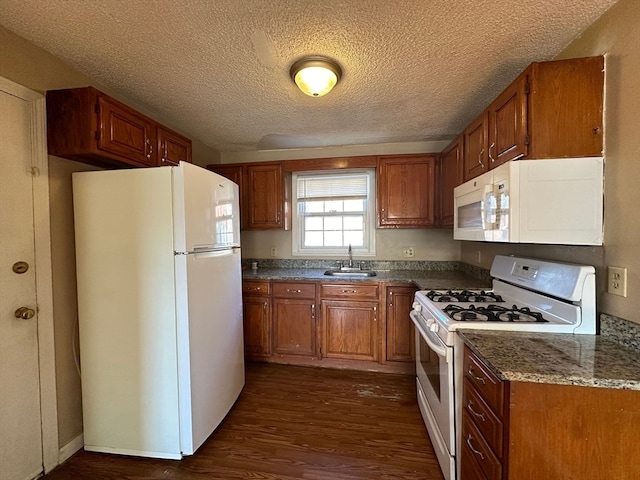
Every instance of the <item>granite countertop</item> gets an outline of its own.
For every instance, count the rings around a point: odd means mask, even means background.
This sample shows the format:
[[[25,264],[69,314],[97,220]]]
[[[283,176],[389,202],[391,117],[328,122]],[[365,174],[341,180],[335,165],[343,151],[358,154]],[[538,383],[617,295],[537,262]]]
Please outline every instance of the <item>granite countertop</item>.
[[[256,270],[247,269],[243,271],[243,280],[260,280],[325,281],[333,283],[348,282],[385,282],[412,283],[421,289],[454,289],[487,288],[491,286],[489,282],[480,280],[461,271],[441,270],[384,270],[376,269],[377,275],[373,277],[343,276],[329,276],[323,275],[327,268],[260,268]]]
[[[502,380],[573,385],[634,390],[640,390],[640,350],[625,346],[605,336],[597,335],[584,335],[466,330],[458,332],[466,345],[485,361]]]

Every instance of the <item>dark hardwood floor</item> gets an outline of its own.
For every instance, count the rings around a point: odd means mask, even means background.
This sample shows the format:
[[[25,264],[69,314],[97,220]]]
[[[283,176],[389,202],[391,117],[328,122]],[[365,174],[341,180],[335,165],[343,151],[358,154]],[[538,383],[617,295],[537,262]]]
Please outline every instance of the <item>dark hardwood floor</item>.
[[[80,451],[43,478],[47,480],[120,479],[138,480],[165,479],[189,480],[218,479],[308,479],[312,480],[401,479],[442,480],[442,476],[416,403],[415,380],[410,376],[355,371],[256,363],[248,363],[245,389],[224,422],[195,454],[180,461],[147,459]]]

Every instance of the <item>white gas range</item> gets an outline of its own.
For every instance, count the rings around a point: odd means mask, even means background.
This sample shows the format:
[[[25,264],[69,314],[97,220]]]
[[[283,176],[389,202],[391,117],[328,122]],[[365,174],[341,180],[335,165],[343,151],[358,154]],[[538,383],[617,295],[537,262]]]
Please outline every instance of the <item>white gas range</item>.
[[[594,267],[552,262],[543,260],[497,255],[492,265],[493,289],[486,291],[417,291],[410,316],[416,328],[416,364],[418,403],[445,478],[451,480],[458,478],[456,460],[461,445],[460,428],[462,409],[462,368],[463,344],[456,332],[463,329],[498,330],[576,334],[596,334],[595,271]]]

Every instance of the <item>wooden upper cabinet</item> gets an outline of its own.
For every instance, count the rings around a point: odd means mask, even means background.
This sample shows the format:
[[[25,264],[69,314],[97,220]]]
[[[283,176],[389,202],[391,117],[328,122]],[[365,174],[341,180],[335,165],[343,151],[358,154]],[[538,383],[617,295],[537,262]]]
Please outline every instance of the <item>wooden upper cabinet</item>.
[[[158,126],[157,130],[158,144],[158,165],[178,165],[180,161],[192,163],[192,146],[190,140],[183,136],[162,126]]]
[[[242,179],[243,169],[242,165],[234,164],[209,164],[206,168],[232,181],[238,185],[241,190],[242,188]],[[243,194],[240,194],[241,199]]]
[[[532,159],[601,156],[603,152],[603,112],[604,78],[604,58],[599,56],[537,63],[533,63],[527,70],[530,78],[528,129],[530,140],[528,158]]]
[[[463,135],[458,135],[442,152],[440,156],[439,181],[440,188],[439,195],[440,226],[453,226],[454,218],[454,188],[464,182],[463,161],[463,153],[464,139]]]
[[[166,154],[168,159],[191,161],[191,141],[164,127],[148,117],[92,87],[48,91],[46,95],[48,154],[105,167],[156,166],[160,164],[161,152]]]
[[[463,166],[464,170],[463,174],[465,182],[466,181],[488,171],[489,167],[488,156],[488,114],[485,109],[463,132],[464,142],[464,155]]]
[[[509,160],[586,157],[603,155],[603,119],[604,57],[589,57],[584,58],[533,63],[518,76],[464,131],[465,152],[464,159],[464,181],[469,180]]]
[[[435,156],[431,154],[405,155],[382,156],[378,158],[377,175],[377,220],[378,228],[413,228],[433,226],[436,224],[435,207]]]
[[[528,76],[526,72],[521,75],[494,100],[488,108],[489,136],[488,140],[489,144],[488,148],[489,168],[493,168],[505,162],[527,156],[529,140],[527,129],[527,112]]]
[[[97,150],[134,161],[143,165],[156,166],[156,154],[155,150],[156,140],[156,124],[150,119],[138,113],[134,110],[109,97],[102,94],[97,94],[97,144]]]
[[[260,164],[245,164],[244,168],[243,205],[243,228],[249,230],[285,229],[285,204],[284,185],[282,165],[279,161]]]

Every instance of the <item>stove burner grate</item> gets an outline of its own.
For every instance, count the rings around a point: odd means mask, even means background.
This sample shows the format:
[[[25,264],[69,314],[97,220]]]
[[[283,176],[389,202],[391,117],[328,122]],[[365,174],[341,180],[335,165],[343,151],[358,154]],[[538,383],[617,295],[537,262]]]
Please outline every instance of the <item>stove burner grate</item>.
[[[466,290],[458,291],[454,291],[450,290],[446,291],[436,291],[432,290],[426,293],[427,298],[434,302],[441,303],[464,302],[486,303],[491,302],[504,302],[501,296],[492,292],[487,292],[483,290],[479,292]]]
[[[444,307],[443,311],[452,319],[458,321],[495,321],[510,322],[533,323],[548,323],[541,313],[532,311],[527,307],[518,307],[514,305],[510,308],[499,305],[476,306],[472,305],[464,307],[455,304],[451,304]]]

